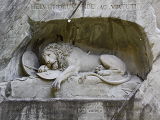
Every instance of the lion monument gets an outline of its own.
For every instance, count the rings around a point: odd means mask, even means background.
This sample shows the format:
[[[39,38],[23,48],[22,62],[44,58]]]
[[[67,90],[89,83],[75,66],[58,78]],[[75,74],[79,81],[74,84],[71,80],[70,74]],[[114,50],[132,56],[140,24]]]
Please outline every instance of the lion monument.
[[[131,76],[126,70],[126,67],[123,61],[117,57],[113,55],[110,55],[106,54],[100,55],[90,54],[84,51],[79,48],[72,45],[68,43],[49,43],[44,49],[42,53],[42,57],[44,61],[45,64],[41,66],[40,67],[38,70],[39,73],[43,72],[47,72],[49,70],[57,70],[62,71],[60,75],[55,79],[52,85],[54,88],[59,89],[62,82],[71,76],[79,73],[80,72],[84,72],[86,73],[84,77],[84,79],[88,76],[95,76],[99,78],[101,80],[107,83],[112,85],[116,85],[121,84],[130,80]],[[119,80],[115,81],[110,81],[104,78],[103,76],[108,76],[112,74],[114,74],[112,73],[122,75],[124,79]]]

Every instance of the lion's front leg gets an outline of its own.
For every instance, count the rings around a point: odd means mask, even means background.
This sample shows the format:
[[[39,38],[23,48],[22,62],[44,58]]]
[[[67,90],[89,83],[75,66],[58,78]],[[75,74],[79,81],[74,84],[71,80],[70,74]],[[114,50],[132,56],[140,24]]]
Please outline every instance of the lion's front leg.
[[[70,66],[57,78],[56,79],[52,84],[52,87],[58,89],[60,89],[60,84],[61,86],[62,81],[66,80],[67,78],[73,75],[79,71],[79,66],[72,65]]]

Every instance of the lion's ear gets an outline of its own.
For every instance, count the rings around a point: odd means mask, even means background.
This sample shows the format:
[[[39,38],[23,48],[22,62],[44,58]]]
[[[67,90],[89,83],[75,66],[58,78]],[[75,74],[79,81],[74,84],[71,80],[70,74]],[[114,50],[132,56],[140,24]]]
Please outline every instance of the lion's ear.
[[[45,54],[43,53],[42,52],[41,57],[44,58]]]
[[[43,64],[45,64],[45,59],[44,61],[45,54],[43,52],[40,57],[40,62]]]

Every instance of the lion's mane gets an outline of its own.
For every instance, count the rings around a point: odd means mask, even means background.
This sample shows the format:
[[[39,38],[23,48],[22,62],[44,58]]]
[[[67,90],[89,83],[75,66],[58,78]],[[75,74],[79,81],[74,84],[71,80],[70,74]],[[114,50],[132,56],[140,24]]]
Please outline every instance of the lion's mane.
[[[57,56],[57,60],[59,69],[63,71],[64,70],[68,67],[68,61],[65,59],[71,54],[73,46],[67,43],[51,43],[45,47],[42,54],[43,54],[43,56],[46,51],[50,51]]]

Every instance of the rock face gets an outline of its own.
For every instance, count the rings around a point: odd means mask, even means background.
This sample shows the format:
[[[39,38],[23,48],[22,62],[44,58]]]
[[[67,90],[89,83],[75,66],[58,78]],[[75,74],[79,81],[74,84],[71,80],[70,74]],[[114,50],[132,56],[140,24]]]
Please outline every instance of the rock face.
[[[25,21],[27,20],[27,16],[25,14],[27,6],[27,5],[29,1],[23,1],[25,0],[19,1],[17,0],[13,2],[8,0],[6,1],[0,1],[1,5],[0,14],[0,40],[1,38],[0,45],[0,52],[1,50],[0,57],[0,81],[10,81],[19,76],[19,74],[21,70],[18,70],[19,68],[20,61],[17,59],[20,59],[21,55],[19,54],[23,53],[24,46],[21,45],[24,44],[26,45],[28,43],[29,33],[29,24]],[[15,7],[16,8],[12,7],[15,6]],[[16,7],[16,6],[20,6],[18,7]],[[23,46],[23,50],[22,48]]]
[[[160,59],[157,59],[157,60],[154,64],[151,71],[148,76],[147,79],[142,85],[138,93],[136,94],[135,99],[136,99],[134,109],[135,111],[134,120],[159,120],[160,116],[160,101],[159,103],[160,97],[159,89],[160,83],[159,78],[160,70],[159,66],[160,62]]]
[[[55,31],[44,26],[42,26],[43,30],[39,29],[35,23],[34,25],[37,31],[31,31],[34,29],[29,29],[30,27],[27,20],[28,15],[32,20],[39,21],[46,21],[58,19],[65,19],[69,17],[78,3],[79,1],[75,0],[63,1],[53,1],[49,0],[47,1],[43,0],[39,1],[34,0],[28,1],[24,1],[20,2],[16,0],[15,4],[10,2],[5,2],[4,7],[11,6],[19,6],[17,10],[22,12],[18,14],[16,9],[10,8],[5,11],[5,9],[1,12],[4,16],[1,17],[2,21],[6,19],[7,20],[12,17],[15,24],[10,23],[13,29],[9,29],[10,27],[2,23],[4,32],[6,26],[9,30],[6,35],[1,41],[3,46],[2,45],[3,52],[1,52],[2,63],[0,67],[1,68],[0,73],[1,81],[10,81],[14,79],[23,75],[20,64],[20,59],[28,43],[33,40],[32,36],[38,36],[35,38],[37,42],[33,48],[37,48],[37,44],[43,41],[47,41],[39,36],[49,36],[51,35],[46,33],[53,33],[62,41],[62,37],[59,30]],[[87,2],[81,6],[79,8],[75,14],[74,14],[73,18],[88,17],[112,17],[130,21],[142,26],[147,34],[149,41],[154,59],[155,59],[159,53],[159,44],[158,40],[159,38],[159,34],[156,28],[156,20],[152,6],[152,1],[148,0],[144,2],[143,0],[127,1],[117,0],[119,1],[108,0],[110,1],[100,0],[102,1],[97,0],[93,2],[92,0],[87,0]],[[78,36],[74,36],[82,29],[78,29],[79,26],[74,26],[74,24],[72,29],[67,25],[66,28],[72,30],[70,39],[79,39]],[[123,51],[130,51],[128,50],[124,50],[120,51],[118,46],[115,51],[110,50],[111,54],[118,51],[123,54]],[[119,21],[115,24],[117,27],[117,29],[109,29],[109,31],[119,30]],[[92,28],[98,31],[101,31],[99,24]],[[54,28],[58,28],[60,25],[54,23]],[[10,13],[11,17],[6,17],[7,12]],[[138,51],[134,50],[133,52],[139,53],[142,50]],[[131,57],[130,59],[138,60],[137,58]],[[141,64],[137,65],[138,67],[145,61],[141,59],[142,60]],[[119,40],[119,39],[115,40],[115,45]],[[130,64],[131,68],[136,65]],[[88,33],[86,28],[86,30],[83,34]],[[134,49],[135,47],[133,46],[129,49]],[[99,39],[98,34],[95,38]],[[142,46],[141,44],[135,44],[135,46],[139,45]],[[108,28],[114,28],[114,25]],[[76,28],[78,32],[74,33]],[[95,33],[93,31],[92,35],[93,37]],[[123,39],[124,36],[121,36],[120,39]],[[144,49],[148,49],[148,47],[144,47]],[[151,59],[151,56],[146,55]],[[147,61],[152,63],[152,61],[147,60]],[[157,3],[154,1],[154,5]],[[135,30],[132,27],[131,30]],[[130,34],[134,36],[136,34]],[[5,47],[6,44],[9,47]],[[62,30],[65,34],[67,33]],[[136,41],[135,39],[131,41]],[[144,54],[140,56],[145,56]],[[97,33],[99,32],[94,31]],[[120,31],[126,31],[125,30]],[[48,31],[44,32],[42,31]],[[112,36],[109,37],[112,38]],[[32,48],[27,48],[30,49]]]
[[[157,21],[157,25],[159,29],[160,27],[160,11],[159,13],[160,9],[159,7],[160,5],[160,1],[158,0],[153,0],[153,6],[154,8]]]
[[[7,89],[8,91],[7,86],[7,82],[2,82],[4,83],[0,83],[0,102],[2,102],[7,95],[8,97],[7,93],[8,93]],[[9,94],[10,94],[10,93],[9,92]]]
[[[48,36],[53,37],[46,33],[54,33],[59,40],[63,40],[61,34],[57,33],[63,32],[67,36],[66,32],[52,29],[48,29],[48,27],[42,26],[40,30],[38,25],[34,23],[34,30],[31,26],[31,22],[29,25],[28,19],[30,18],[35,21],[40,21],[45,22],[50,20],[61,19],[66,20],[66,24],[68,24],[66,18],[70,17],[75,7],[80,2],[77,0],[24,0],[16,0],[12,1],[8,0],[3,1],[1,0],[0,3],[1,7],[0,12],[0,71],[1,92],[0,95],[1,100],[2,100],[11,94],[16,97],[18,96],[22,97],[30,97],[29,93],[27,93],[27,89],[30,89],[34,91],[31,97],[46,97],[48,96],[49,88],[44,89],[47,91],[47,96],[39,93],[39,91],[45,92],[39,87],[35,85],[38,84],[39,86],[47,84],[43,82],[38,83],[30,79],[26,81],[14,81],[11,83],[11,87],[15,90],[10,93],[10,86],[7,82],[14,80],[18,77],[24,76],[21,64],[21,58],[23,54],[26,50],[33,50],[37,54],[39,49],[37,49],[39,44],[46,40],[42,36]],[[145,81],[136,96],[137,101],[135,101],[134,120],[159,120],[160,116],[160,110],[159,106],[160,102],[159,93],[160,86],[159,77],[159,68],[160,60],[157,58],[160,54],[160,33],[156,25],[160,26],[159,19],[159,6],[160,2],[157,0],[118,0],[87,0],[87,2],[82,5],[73,16],[73,18],[90,17],[100,17],[104,18],[112,17],[133,22],[141,26],[146,34],[148,39],[148,43],[151,47],[150,50],[153,57],[153,62],[151,56],[148,57],[152,60],[146,59],[140,59],[143,65],[147,60],[149,64],[151,61],[149,68],[153,67],[152,68]],[[71,38],[73,38],[72,42],[74,43],[74,39],[77,39],[82,40],[77,37],[81,29],[78,29],[76,25],[71,21],[72,26],[76,26],[70,29],[70,26],[66,26],[67,30],[72,30]],[[146,49],[146,54],[141,54],[139,50],[135,52],[141,56],[148,56],[147,48],[144,47],[144,52]],[[101,31],[98,23],[94,29],[97,31]],[[109,51],[112,53],[117,52],[121,52],[118,46],[115,51]],[[88,34],[88,27],[86,27],[83,34]],[[117,30],[119,29],[119,22],[116,22]],[[141,44],[134,44],[135,48],[138,46],[141,47]],[[59,28],[60,24],[55,24],[55,28]],[[115,40],[115,44],[118,44],[119,39]],[[114,29],[108,29],[114,33]],[[22,93],[20,93],[18,89],[22,90]],[[16,87],[19,83],[20,88]],[[133,57],[132,59],[136,60],[138,59]],[[114,28],[114,26],[110,26],[110,28]],[[24,96],[21,94],[25,92]],[[79,24],[83,25],[80,21]],[[97,33],[96,39],[98,36],[98,32]],[[110,36],[111,39],[114,36]]]

